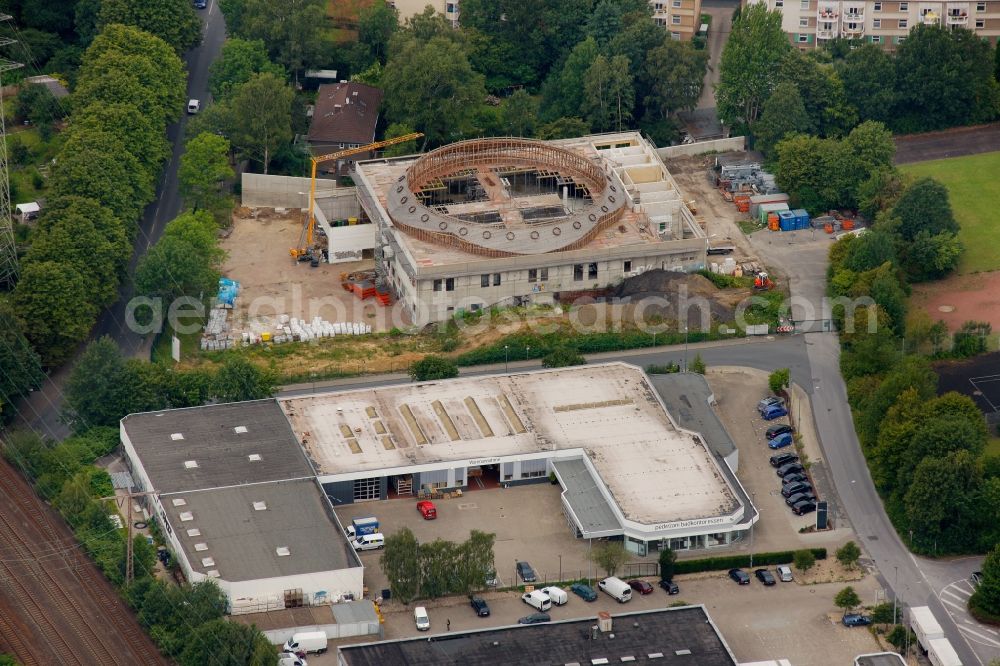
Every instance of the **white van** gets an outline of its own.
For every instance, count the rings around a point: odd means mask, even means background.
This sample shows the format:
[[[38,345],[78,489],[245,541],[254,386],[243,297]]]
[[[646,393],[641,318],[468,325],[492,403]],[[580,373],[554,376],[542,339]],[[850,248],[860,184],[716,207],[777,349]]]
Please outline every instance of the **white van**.
[[[565,590],[553,586],[542,588],[540,591],[547,595],[555,606],[562,606],[568,602],[568,595]]]
[[[298,657],[295,653],[288,652],[284,652],[279,655],[278,666],[308,666],[307,661],[303,658]]]
[[[429,616],[425,607],[421,606],[417,606],[414,610],[414,617],[416,628],[420,631],[426,631],[430,629],[430,625]]]
[[[372,550],[384,548],[385,542],[385,536],[381,533],[362,535],[355,539],[351,542],[356,551]]]
[[[625,603],[630,601],[632,593],[631,587],[627,583],[616,577],[608,577],[598,583],[598,587],[606,593],[614,598],[620,603]]]
[[[283,645],[283,651],[293,653],[316,653],[321,654],[326,652],[328,639],[325,631],[314,631],[312,632],[302,632],[296,633]]]
[[[187,114],[192,115],[197,114],[200,110],[200,101],[196,99],[190,99],[187,106]]]
[[[549,610],[551,607],[551,600],[547,594],[541,590],[533,590],[533,591],[522,594],[522,601],[542,612]]]

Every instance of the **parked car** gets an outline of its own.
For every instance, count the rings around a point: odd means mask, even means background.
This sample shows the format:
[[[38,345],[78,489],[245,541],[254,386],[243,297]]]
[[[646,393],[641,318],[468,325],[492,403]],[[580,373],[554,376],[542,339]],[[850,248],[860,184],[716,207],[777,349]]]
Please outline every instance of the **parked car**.
[[[474,596],[470,598],[470,604],[471,606],[479,617],[486,617],[490,616],[490,610],[486,601],[482,598]]]
[[[679,588],[677,584],[670,580],[660,580],[659,585],[662,589],[670,595],[675,595],[679,594]]]
[[[786,504],[790,507],[804,500],[815,501],[815,495],[810,491],[802,492],[792,495],[785,500]]]
[[[431,520],[437,518],[436,508],[432,501],[424,500],[416,503],[416,508],[425,520]]]
[[[735,568],[729,570],[728,573],[729,577],[740,585],[748,585],[750,582],[750,577],[747,573],[740,569]]]
[[[770,449],[780,449],[792,445],[794,442],[793,437],[791,433],[784,433],[767,442]]]
[[[798,462],[790,462],[776,469],[776,475],[783,478],[790,474],[803,472],[804,470],[803,466]]]
[[[568,601],[568,596],[564,589],[555,586],[543,587],[540,591],[547,595],[553,605],[560,606],[565,605]]]
[[[791,582],[794,580],[791,568],[786,565],[778,565],[777,570],[778,578],[783,582]]]
[[[207,6],[207,0],[193,0],[193,5],[195,9],[205,9]]]
[[[847,627],[867,626],[873,623],[870,617],[855,613],[850,613],[843,616],[842,621],[843,625]]]
[[[534,571],[528,562],[524,561],[516,561],[516,570],[518,575],[525,583],[531,583],[536,581],[537,577]]]
[[[766,586],[772,586],[776,584],[776,580],[769,570],[765,568],[755,569],[755,575],[760,582]]]
[[[592,602],[597,600],[598,596],[595,590],[589,585],[582,583],[575,583],[570,586],[570,590],[585,601]]]
[[[779,435],[786,433],[793,433],[793,428],[787,424],[778,424],[768,427],[765,434],[767,440],[771,440]]]
[[[804,482],[808,482],[808,477],[803,473],[796,472],[788,475],[782,479],[783,483]]]
[[[278,657],[278,666],[308,666],[306,659],[292,652],[281,652]]]
[[[811,484],[804,482],[795,482],[793,483],[783,485],[781,492],[783,496],[787,498],[794,494],[805,492],[811,492],[812,488]]]
[[[761,411],[761,415],[763,419],[769,421],[789,415],[783,405],[773,404]]]
[[[429,616],[425,607],[421,606],[417,606],[414,610],[414,619],[417,630],[422,631],[426,631],[430,629],[430,625]]]
[[[200,110],[200,101],[197,99],[190,99],[187,106],[187,114],[192,115],[197,114]]]
[[[540,613],[535,613],[522,617],[518,621],[519,624],[527,624],[525,625],[549,622],[551,618],[547,613],[538,612]]]
[[[539,611],[548,611],[552,604],[549,596],[540,590],[535,590],[522,594],[522,601]]]
[[[789,463],[796,462],[800,459],[798,456],[790,452],[785,452],[773,455],[769,459],[771,466],[776,468]]]
[[[803,500],[792,506],[792,511],[797,515],[804,515],[816,510],[816,505],[814,501],[810,500]]]
[[[760,412],[764,411],[767,407],[774,405],[783,405],[785,401],[781,398],[776,396],[769,396],[760,400],[757,405],[757,410]]]
[[[646,581],[638,579],[628,580],[629,586],[640,594],[643,595],[651,594],[654,590],[653,586]]]
[[[976,587],[980,584],[982,577],[982,571],[975,571],[970,575],[970,580]]]

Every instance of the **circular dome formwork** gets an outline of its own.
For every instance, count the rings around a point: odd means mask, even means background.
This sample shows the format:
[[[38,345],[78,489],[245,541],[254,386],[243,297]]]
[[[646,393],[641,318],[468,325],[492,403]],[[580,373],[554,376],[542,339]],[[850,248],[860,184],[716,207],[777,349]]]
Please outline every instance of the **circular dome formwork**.
[[[599,165],[572,151],[539,141],[515,138],[490,138],[463,141],[437,149],[418,159],[390,189],[387,196],[388,210],[395,226],[421,240],[456,247],[468,252],[489,257],[503,257],[540,254],[583,247],[599,233],[617,222],[623,213],[626,196]],[[519,224],[473,222],[424,205],[417,194],[425,187],[445,178],[493,168],[533,169],[541,173],[559,175],[587,188],[593,203],[552,221]]]

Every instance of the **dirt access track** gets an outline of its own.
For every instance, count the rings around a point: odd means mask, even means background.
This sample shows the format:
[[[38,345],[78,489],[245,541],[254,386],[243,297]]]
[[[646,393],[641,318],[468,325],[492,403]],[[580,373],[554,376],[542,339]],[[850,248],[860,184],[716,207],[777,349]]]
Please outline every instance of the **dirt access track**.
[[[10,653],[24,666],[140,664],[147,665],[167,664],[121,598],[85,554],[64,522],[36,496],[21,476],[5,461],[0,461],[0,617],[0,651]]]
[[[904,164],[997,151],[1000,150],[1000,122],[972,127],[961,127],[935,132],[897,136],[895,140],[896,147],[895,164]]]

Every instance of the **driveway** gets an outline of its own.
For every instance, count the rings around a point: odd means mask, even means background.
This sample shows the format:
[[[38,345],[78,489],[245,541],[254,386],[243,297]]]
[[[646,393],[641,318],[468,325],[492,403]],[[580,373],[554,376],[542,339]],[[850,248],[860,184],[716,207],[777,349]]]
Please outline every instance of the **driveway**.
[[[703,90],[696,107],[700,109],[714,109],[716,105],[715,98],[715,88],[719,79],[719,64],[722,50],[731,32],[731,21],[733,12],[738,3],[728,2],[717,0],[704,0],[701,7],[701,13],[711,15],[711,21],[708,34],[707,46],[709,53],[708,69],[705,76]]]

